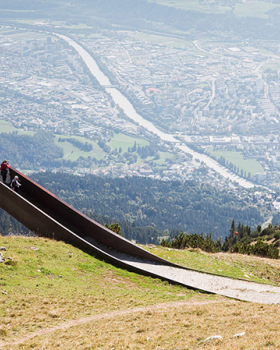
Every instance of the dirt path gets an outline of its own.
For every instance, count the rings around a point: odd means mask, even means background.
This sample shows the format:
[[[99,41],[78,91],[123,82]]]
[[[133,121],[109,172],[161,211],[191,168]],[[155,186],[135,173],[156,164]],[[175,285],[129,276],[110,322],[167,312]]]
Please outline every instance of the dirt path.
[[[132,266],[140,271],[144,271],[150,275],[158,278],[162,278],[171,282],[176,283],[199,290],[245,301],[267,304],[280,304],[280,287],[267,284],[264,284],[241,280],[200,272],[179,267],[174,267],[146,261],[118,252],[114,251],[114,256],[126,264]]]
[[[103,319],[109,319],[117,317],[131,314],[170,308],[176,308],[181,307],[187,305],[205,305],[215,303],[221,303],[221,300],[201,301],[189,301],[172,302],[168,303],[162,303],[149,306],[143,307],[134,308],[126,310],[118,310],[114,311],[90,316],[79,319],[66,322],[50,328],[42,329],[38,330],[20,338],[12,339],[7,342],[0,341],[0,348],[6,347],[9,348],[12,346],[21,344],[26,342],[35,337],[39,337],[48,334],[52,333],[58,330],[64,330],[94,321],[97,321]],[[235,302],[227,300],[224,302]]]

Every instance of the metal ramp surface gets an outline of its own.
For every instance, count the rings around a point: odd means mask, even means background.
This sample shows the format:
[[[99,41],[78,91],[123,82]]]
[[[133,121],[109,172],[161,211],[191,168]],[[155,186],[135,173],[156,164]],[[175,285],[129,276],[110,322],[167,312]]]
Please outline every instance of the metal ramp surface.
[[[169,265],[175,265],[150,253],[101,225],[66,203],[52,193],[35,182],[28,177],[12,167],[10,169],[10,177],[19,176],[21,182],[20,193],[18,194],[12,190],[6,185],[0,182],[0,207],[20,222],[37,235],[56,239],[71,243],[98,255],[100,257],[113,262],[118,263],[110,253],[110,250],[117,251],[143,259]]]

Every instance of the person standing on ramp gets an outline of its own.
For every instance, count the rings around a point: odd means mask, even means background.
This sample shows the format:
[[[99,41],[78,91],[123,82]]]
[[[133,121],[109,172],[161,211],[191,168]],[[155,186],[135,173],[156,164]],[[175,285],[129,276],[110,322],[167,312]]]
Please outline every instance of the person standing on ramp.
[[[7,173],[8,173],[9,163],[8,164],[7,160],[4,160],[1,164],[1,176],[2,174],[3,183],[6,183]]]

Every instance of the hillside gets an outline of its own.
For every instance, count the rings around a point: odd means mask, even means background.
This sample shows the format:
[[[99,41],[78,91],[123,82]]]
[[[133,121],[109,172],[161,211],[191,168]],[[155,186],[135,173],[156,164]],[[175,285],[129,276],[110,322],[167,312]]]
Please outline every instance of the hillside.
[[[40,238],[0,237],[0,246],[6,248],[0,252],[6,259],[0,264],[1,278],[1,302],[0,315],[2,319],[0,330],[0,348],[7,349],[55,348],[102,349],[143,349],[197,348],[211,346],[217,349],[255,349],[256,342],[262,348],[268,347],[277,348],[279,340],[276,330],[280,325],[275,315],[279,307],[275,305],[260,305],[235,301],[212,295],[203,294],[157,280],[127,272],[107,264],[64,243]],[[225,254],[214,255],[193,251],[156,250],[157,253],[168,255],[170,259],[179,260],[186,265],[192,263],[196,260],[202,270],[211,266],[234,271],[237,278],[247,274],[264,282],[269,280],[274,283],[279,283],[279,261]],[[215,339],[218,334],[220,338]]]
[[[91,24],[93,19],[98,26],[111,27],[113,23],[128,28],[130,27],[153,30],[159,29],[169,31],[172,29],[175,32],[179,30],[189,32],[189,35],[194,32],[203,32],[207,29],[210,32],[214,33],[227,32],[254,38],[258,38],[277,39],[277,33],[279,29],[278,13],[279,9],[277,1],[256,1],[257,5],[252,8],[242,1],[235,0],[227,1],[189,1],[189,5],[182,4],[182,1],[156,1],[134,0],[133,3],[129,0],[105,0],[92,2],[87,0],[79,1],[75,0],[67,1],[28,1],[12,0],[8,2],[4,1],[0,1],[0,8],[5,10],[5,16],[9,15],[13,18],[19,16],[27,18],[52,18],[52,20],[59,20],[67,18],[71,24],[80,21]]]
[[[127,239],[135,239],[140,243],[150,243],[148,235],[145,231],[133,230],[133,227],[149,227],[167,235],[183,231],[191,233],[211,232],[214,238],[224,237],[228,235],[232,221],[245,223],[254,227],[261,223],[269,207],[258,208],[254,204],[254,197],[247,192],[243,197],[232,192],[221,191],[212,186],[200,184],[194,181],[163,181],[142,177],[112,178],[87,175],[83,177],[64,174],[46,172],[31,175],[34,180],[75,207],[94,217],[105,217],[115,222],[119,222],[124,230],[126,223],[132,224],[129,231],[124,233]],[[152,237],[157,236],[153,233]]]
[[[180,182],[176,181],[163,181],[140,177],[122,178],[97,177],[93,175],[79,176],[61,173],[33,173],[32,178],[41,185],[71,205],[103,224],[117,222],[122,226],[122,232],[126,238],[135,240],[139,243],[159,243],[157,237],[168,236],[172,237],[177,233],[182,232],[211,234],[215,240],[220,237],[225,238],[229,233],[233,218],[236,223],[240,222],[245,225],[249,225],[254,229],[264,221],[269,212],[269,206],[257,207],[254,202],[255,196],[247,192],[241,197],[232,192],[221,191],[211,186],[199,184],[193,181]],[[3,212],[0,218],[0,226],[5,234],[10,230],[11,222]]]

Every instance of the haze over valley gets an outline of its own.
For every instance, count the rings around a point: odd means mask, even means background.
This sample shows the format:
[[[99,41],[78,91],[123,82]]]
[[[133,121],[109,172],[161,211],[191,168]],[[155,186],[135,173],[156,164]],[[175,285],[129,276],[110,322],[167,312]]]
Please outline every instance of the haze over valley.
[[[80,174],[92,174],[111,177],[142,176],[160,180],[192,181],[213,186],[223,191],[234,191],[235,195],[248,198],[248,205],[263,207],[264,221],[272,217],[276,212],[271,206],[279,192],[279,140],[280,106],[279,70],[280,43],[278,37],[280,4],[276,1],[203,1],[195,0],[186,2],[106,0],[102,1],[57,1],[1,2],[0,53],[1,84],[0,110],[1,154],[15,166],[26,172],[53,170]],[[110,89],[115,89],[128,99],[138,114],[156,129],[134,121],[110,93]],[[82,56],[66,38],[85,49],[108,79],[109,85],[102,84],[90,70]],[[244,196],[244,188],[249,188]]]

